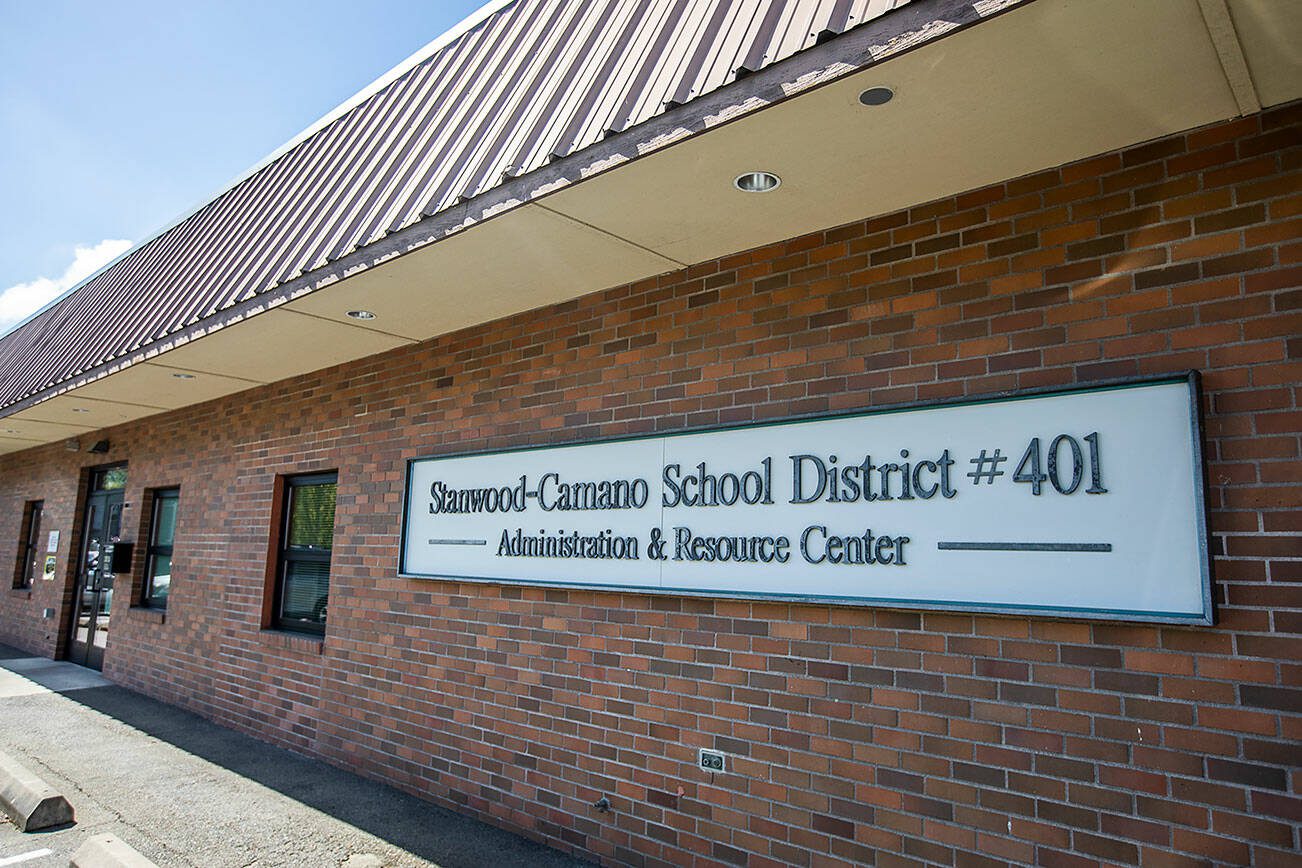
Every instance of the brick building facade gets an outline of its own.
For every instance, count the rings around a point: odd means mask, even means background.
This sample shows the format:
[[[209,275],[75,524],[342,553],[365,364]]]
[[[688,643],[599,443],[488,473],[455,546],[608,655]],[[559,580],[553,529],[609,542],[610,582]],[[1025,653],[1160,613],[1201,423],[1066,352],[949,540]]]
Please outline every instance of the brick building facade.
[[[1302,111],[1296,103],[763,247],[104,431],[111,452],[96,456],[51,445],[0,457],[0,556],[12,562],[25,501],[42,499],[49,524],[63,527],[59,579],[0,596],[0,640],[49,657],[62,653],[73,590],[67,573],[91,466],[127,462],[125,538],[138,541],[129,590],[115,595],[105,674],[123,685],[567,850],[613,864],[678,865],[1297,864],[1302,716],[1302,522],[1302,360]],[[1201,372],[1216,625],[1196,627],[848,607],[397,578],[405,461],[416,456],[697,428],[1189,371]],[[277,477],[317,470],[339,471],[328,629],[323,639],[264,630]],[[152,489],[180,486],[171,598],[165,613],[138,606]],[[697,747],[718,748],[733,758],[725,775],[696,768]]]

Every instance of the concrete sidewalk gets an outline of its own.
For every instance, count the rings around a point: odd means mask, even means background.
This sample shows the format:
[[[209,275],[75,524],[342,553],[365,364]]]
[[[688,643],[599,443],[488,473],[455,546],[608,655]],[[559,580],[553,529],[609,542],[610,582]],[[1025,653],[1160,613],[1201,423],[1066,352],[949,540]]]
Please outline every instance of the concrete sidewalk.
[[[69,856],[92,834],[113,833],[163,868],[174,866],[346,866],[352,868],[387,866],[578,866],[588,864],[386,787],[218,726],[191,714],[112,685],[96,673],[71,664],[32,657],[0,644],[0,749],[44,778],[73,804],[77,823],[47,832],[21,833],[0,814],[0,866],[43,868],[68,865]]]

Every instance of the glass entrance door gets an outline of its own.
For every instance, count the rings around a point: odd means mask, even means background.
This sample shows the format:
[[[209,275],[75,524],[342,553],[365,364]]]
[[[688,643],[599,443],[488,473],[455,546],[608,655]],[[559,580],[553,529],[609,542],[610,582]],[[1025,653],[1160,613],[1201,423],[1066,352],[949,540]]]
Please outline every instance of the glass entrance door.
[[[111,548],[120,538],[126,468],[120,467],[94,472],[90,492],[87,498],[83,533],[74,602],[74,610],[67,660],[96,669],[101,669],[110,631],[110,616],[114,576],[111,570]]]

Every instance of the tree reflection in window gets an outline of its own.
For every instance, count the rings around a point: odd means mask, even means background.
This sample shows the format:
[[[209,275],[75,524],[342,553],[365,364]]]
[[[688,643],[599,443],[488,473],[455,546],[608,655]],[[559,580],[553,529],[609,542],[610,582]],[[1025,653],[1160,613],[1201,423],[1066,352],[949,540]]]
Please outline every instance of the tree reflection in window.
[[[335,513],[337,473],[331,473],[289,478],[286,485],[285,520],[281,539],[279,581],[276,598],[275,625],[283,629],[315,633],[324,633],[328,600],[328,582]]]

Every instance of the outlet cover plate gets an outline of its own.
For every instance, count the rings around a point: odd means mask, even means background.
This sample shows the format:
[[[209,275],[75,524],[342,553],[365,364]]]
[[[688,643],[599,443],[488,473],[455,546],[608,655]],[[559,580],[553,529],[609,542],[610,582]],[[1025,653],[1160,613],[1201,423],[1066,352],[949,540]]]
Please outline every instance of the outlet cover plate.
[[[725,771],[725,754],[721,752],[702,748],[699,752],[699,757],[698,761],[701,769],[707,771],[714,773],[721,773]]]

